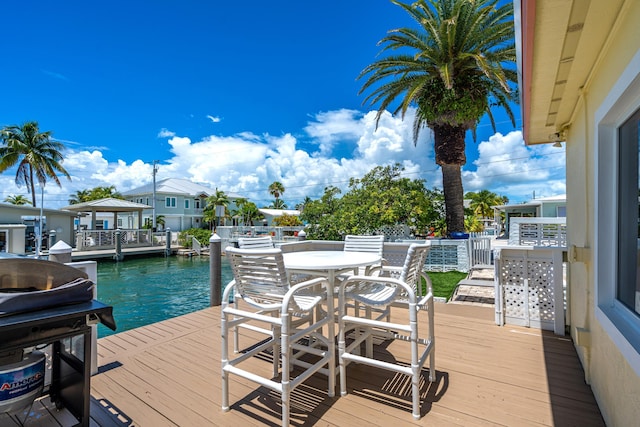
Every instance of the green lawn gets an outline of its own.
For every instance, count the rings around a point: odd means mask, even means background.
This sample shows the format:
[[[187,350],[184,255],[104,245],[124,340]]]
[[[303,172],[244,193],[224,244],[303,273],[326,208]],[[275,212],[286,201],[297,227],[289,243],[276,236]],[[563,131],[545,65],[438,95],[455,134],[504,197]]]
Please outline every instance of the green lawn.
[[[467,273],[455,271],[451,271],[447,272],[428,272],[428,274],[431,279],[433,287],[433,293],[435,297],[442,297],[448,300],[451,298],[458,282],[467,277]]]

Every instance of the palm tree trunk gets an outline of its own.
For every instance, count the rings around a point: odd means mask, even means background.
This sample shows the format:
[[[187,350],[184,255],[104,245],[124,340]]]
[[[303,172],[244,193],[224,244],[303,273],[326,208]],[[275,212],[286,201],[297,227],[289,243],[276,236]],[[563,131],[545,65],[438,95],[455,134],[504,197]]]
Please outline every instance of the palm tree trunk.
[[[461,167],[466,163],[465,144],[466,127],[462,126],[454,126],[447,124],[434,124],[432,127],[434,134],[434,146],[436,158],[436,163],[442,167],[443,186],[445,201],[446,219],[447,233],[458,232],[464,232],[464,207],[463,190],[461,174]]]
[[[32,206],[36,208],[36,197],[34,185],[33,174],[33,168],[30,163],[29,166],[29,179],[30,183],[29,184],[31,192],[32,198]]]
[[[442,171],[444,195],[445,200],[447,233],[458,232],[464,232],[464,202],[463,189],[461,175],[461,166],[456,164],[441,164]]]

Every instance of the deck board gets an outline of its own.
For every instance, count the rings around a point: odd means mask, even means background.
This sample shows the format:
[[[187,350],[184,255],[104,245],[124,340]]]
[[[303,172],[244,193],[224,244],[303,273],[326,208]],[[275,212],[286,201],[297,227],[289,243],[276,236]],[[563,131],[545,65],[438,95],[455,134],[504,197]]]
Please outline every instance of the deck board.
[[[428,369],[423,370],[422,397],[422,420],[414,421],[411,416],[410,382],[403,375],[355,364],[348,365],[348,395],[340,398],[337,379],[336,397],[330,398],[326,394],[327,378],[320,375],[314,376],[294,391],[292,398],[291,426],[329,426],[362,425],[386,427],[395,425],[474,426],[514,425],[523,426],[559,426],[563,425],[604,426],[603,421],[570,339],[556,336],[549,332],[519,327],[498,327],[493,322],[492,308],[451,304],[436,304],[436,383],[427,382]],[[92,377],[92,426],[248,426],[280,425],[280,397],[269,389],[231,375],[230,395],[231,410],[225,414],[221,409],[220,348],[220,308],[216,307],[100,339],[98,345],[100,373]],[[409,354],[403,342],[375,347],[381,357],[409,361]],[[256,372],[269,375],[271,371],[271,355],[265,354],[248,362]],[[243,330],[240,344],[257,339],[254,332]]]

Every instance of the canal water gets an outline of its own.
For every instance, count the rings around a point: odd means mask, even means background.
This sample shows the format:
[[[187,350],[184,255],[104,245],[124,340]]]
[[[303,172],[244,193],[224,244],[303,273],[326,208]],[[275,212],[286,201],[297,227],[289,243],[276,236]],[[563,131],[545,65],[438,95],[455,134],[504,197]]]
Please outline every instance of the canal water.
[[[208,307],[210,302],[209,265],[209,257],[171,257],[129,258],[121,262],[105,261],[98,261],[98,300],[113,307],[113,312],[117,325],[117,331],[114,332],[102,325],[98,326],[98,337],[103,337],[199,310]],[[233,277],[228,263],[223,256],[222,263],[222,282],[225,286]]]

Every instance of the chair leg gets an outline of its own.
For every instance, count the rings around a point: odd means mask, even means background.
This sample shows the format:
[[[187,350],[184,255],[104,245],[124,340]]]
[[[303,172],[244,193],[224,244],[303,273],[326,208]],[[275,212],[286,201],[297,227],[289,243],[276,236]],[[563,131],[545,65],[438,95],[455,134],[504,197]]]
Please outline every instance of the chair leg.
[[[289,427],[289,414],[290,408],[291,386],[290,379],[291,355],[292,357],[289,339],[290,329],[289,317],[285,315],[282,318],[282,328],[280,332],[280,336],[281,346],[280,350],[282,363],[281,376],[281,383],[282,391],[281,395],[282,405],[282,427]]]
[[[420,373],[420,366],[416,365],[412,366],[412,376],[412,409],[413,407],[412,414],[414,419],[419,420],[421,416],[420,411],[420,391],[419,387]]]
[[[345,325],[342,319],[345,314],[345,305],[341,300],[339,310],[340,310],[339,321],[338,349],[339,372],[340,376],[340,396],[347,396],[346,381],[346,367],[345,362],[343,358],[345,351],[345,331],[344,329]]]
[[[228,362],[228,330],[226,316],[225,314],[222,314],[221,323],[222,344],[221,353],[221,364],[222,386],[222,410],[226,412],[230,410],[229,401],[229,375],[224,369]]]
[[[336,352],[335,343],[335,310],[333,297],[327,299],[328,324],[327,327],[328,332],[327,335],[327,351],[329,356],[328,363],[328,369],[329,373],[328,382],[328,397],[335,397],[335,385],[336,371],[335,373],[336,365],[335,356]],[[322,335],[322,329],[318,332]]]
[[[280,329],[272,325],[272,333],[273,345],[272,349],[273,357],[273,375],[274,377],[278,375],[280,364],[281,350],[282,352],[280,340],[278,338],[280,335]]]

